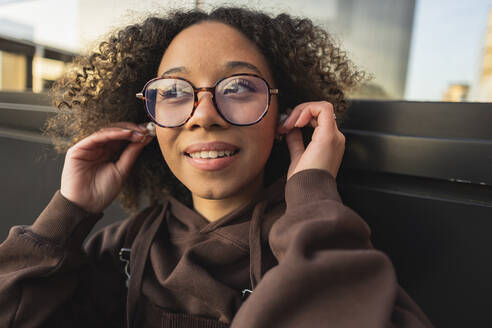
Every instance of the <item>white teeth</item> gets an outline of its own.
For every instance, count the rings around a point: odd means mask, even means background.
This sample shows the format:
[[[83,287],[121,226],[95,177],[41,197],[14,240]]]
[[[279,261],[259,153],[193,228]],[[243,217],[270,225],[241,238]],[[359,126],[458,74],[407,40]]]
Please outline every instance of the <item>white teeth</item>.
[[[203,158],[205,159],[210,158],[214,159],[215,158],[221,157],[230,156],[236,152],[230,150],[218,151],[212,150],[210,151],[203,151],[195,152],[188,154],[190,157],[195,158]]]

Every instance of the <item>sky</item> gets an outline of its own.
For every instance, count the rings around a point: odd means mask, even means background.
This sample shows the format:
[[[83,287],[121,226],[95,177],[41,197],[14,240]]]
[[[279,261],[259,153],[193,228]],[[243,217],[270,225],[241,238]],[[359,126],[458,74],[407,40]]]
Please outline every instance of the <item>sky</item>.
[[[468,0],[464,1],[436,0],[417,0],[417,5],[410,53],[410,57],[405,98],[409,100],[439,100],[447,87],[448,83],[466,83],[472,85],[477,82],[481,65],[488,13],[492,8],[492,0]]]
[[[478,79],[482,56],[488,11],[492,8],[492,0],[417,0],[405,95],[406,100],[440,101],[449,83],[467,83],[473,85]],[[184,5],[188,7],[193,6],[194,1],[187,0],[181,1],[173,0],[163,1],[141,0],[26,0],[22,1],[0,0],[0,28],[2,20],[33,27],[32,32],[34,41],[44,44],[73,51],[80,51],[87,47],[87,40],[94,39],[109,29],[121,24],[128,16],[121,18],[130,9],[140,11],[144,8],[170,6],[175,7]],[[264,0],[238,1],[270,11],[286,10],[297,15],[306,15],[313,18],[321,13],[325,16],[334,12],[332,4],[322,0]],[[83,8],[82,3],[88,8],[101,8],[91,16],[91,22],[80,24],[79,11]],[[203,2],[215,4],[226,2],[221,0],[211,0]],[[124,2],[127,8],[120,6]],[[25,29],[16,29],[28,33]]]
[[[71,50],[77,50],[79,41],[78,32],[78,28],[79,22],[77,13],[78,5],[78,0],[44,0],[28,1],[0,0],[0,20],[6,20],[19,23],[25,26],[32,26],[34,29],[34,41],[48,45]]]

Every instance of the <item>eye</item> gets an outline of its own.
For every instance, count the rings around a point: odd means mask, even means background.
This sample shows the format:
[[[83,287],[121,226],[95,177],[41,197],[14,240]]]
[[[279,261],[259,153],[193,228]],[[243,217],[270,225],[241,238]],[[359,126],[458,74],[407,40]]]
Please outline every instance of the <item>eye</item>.
[[[161,98],[165,99],[176,99],[187,98],[194,95],[191,89],[191,88],[185,85],[179,84],[173,84],[168,86],[164,89],[159,89],[158,93]]]
[[[230,80],[226,82],[225,86],[222,87],[222,94],[226,95],[231,94],[237,94],[251,92],[256,92],[256,88],[254,84],[250,81],[246,79],[240,78],[235,78],[237,79]]]

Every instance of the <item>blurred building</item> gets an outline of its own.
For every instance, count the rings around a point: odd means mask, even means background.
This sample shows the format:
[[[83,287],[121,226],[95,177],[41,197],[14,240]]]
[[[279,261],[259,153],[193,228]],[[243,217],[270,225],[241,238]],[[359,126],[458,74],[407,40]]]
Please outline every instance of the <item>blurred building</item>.
[[[47,91],[51,86],[54,81],[60,77],[66,68],[68,62],[72,60],[76,54],[68,50],[59,49],[51,46],[46,46],[35,41],[36,30],[35,26],[9,19],[4,17],[0,17],[0,91],[29,91],[40,92]]]
[[[360,89],[356,96],[363,98],[402,99],[404,95],[416,0],[326,0],[319,2],[313,0],[303,3],[309,16],[318,24],[323,26],[340,40],[342,48],[348,51],[348,57],[362,69],[375,77],[369,84]],[[80,47],[81,54],[93,49],[106,33],[120,26],[137,21],[150,12],[167,10],[174,7],[192,8],[196,6],[207,8],[207,4],[216,4],[216,0],[192,1],[188,0],[184,1],[169,0],[162,2],[151,0],[125,0],[115,1],[86,0],[76,2],[76,13],[78,24],[77,31]],[[0,46],[5,63],[0,88],[17,90],[22,88],[37,91],[45,89],[58,77],[64,68],[64,61],[48,56],[45,47],[40,47],[21,35],[12,37],[31,44],[32,46],[28,54],[5,49]],[[17,30],[24,35],[31,33],[29,26],[14,28],[6,21],[7,29]],[[261,5],[275,4],[275,0],[264,0]],[[2,22],[0,22],[0,37],[2,34]],[[247,1],[238,1],[239,6]],[[288,5],[292,1],[282,1]],[[12,72],[17,72],[15,79]],[[293,15],[300,14],[294,10]],[[3,56],[3,52],[10,53]]]
[[[40,92],[47,91],[55,80],[59,78],[76,54],[68,51],[45,46],[26,40],[16,39],[0,35],[0,91],[27,91]]]
[[[485,35],[485,41],[483,55],[479,77],[477,96],[476,100],[481,101],[488,102],[492,101],[492,8],[489,12],[486,34]]]
[[[348,50],[350,58],[359,66],[375,77],[372,81],[373,87],[362,90],[356,95],[360,97],[372,97],[370,93],[365,94],[376,87],[380,90],[384,90],[385,98],[394,99],[402,99],[404,95],[415,9],[415,0],[325,0],[333,3],[335,13],[327,15],[328,19],[320,19],[319,22],[343,41],[343,48]]]
[[[442,99],[443,101],[452,102],[458,102],[467,101],[470,88],[471,87],[467,84],[450,84],[447,89],[444,93]]]
[[[404,95],[415,6],[415,0],[326,0],[322,1],[308,1],[302,4],[303,10],[315,23],[320,24],[342,41],[342,48],[348,50],[348,56],[360,67],[375,77],[370,84],[362,88],[355,96],[360,97],[394,99],[402,99]],[[140,15],[150,12],[169,9],[160,7],[152,0],[119,0],[117,6],[114,1],[85,0],[79,3],[80,21],[80,38],[85,50],[95,47],[94,41],[101,37],[101,31],[107,32],[113,28],[138,19]],[[171,7],[186,7],[191,8],[197,5],[207,10],[209,5],[219,5],[226,2],[219,0],[210,0],[198,1],[165,1]],[[296,9],[300,4],[289,1],[264,0],[259,7],[267,8],[281,3],[292,9],[291,15],[299,15]],[[247,1],[238,1],[239,6]],[[377,95],[372,94],[373,90],[377,91]],[[97,7],[97,11],[92,10]],[[132,11],[127,10],[132,7]]]
[[[2,44],[5,45],[12,42],[13,39],[32,41],[33,40],[34,30],[31,26],[0,17],[0,35],[7,36],[9,39],[0,40],[0,90],[19,91],[23,91],[26,89],[27,69],[28,69],[26,56],[20,53],[5,51],[5,50],[13,47],[2,47]]]

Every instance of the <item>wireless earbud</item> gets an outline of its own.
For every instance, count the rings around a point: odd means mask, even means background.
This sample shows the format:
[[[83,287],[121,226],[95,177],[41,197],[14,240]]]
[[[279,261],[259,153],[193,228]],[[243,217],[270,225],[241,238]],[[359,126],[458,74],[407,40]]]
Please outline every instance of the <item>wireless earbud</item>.
[[[284,113],[281,113],[279,116],[278,121],[278,125],[284,124],[282,123],[288,118],[288,114]]]

